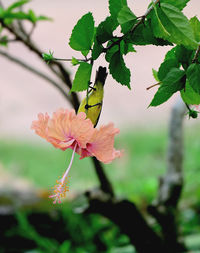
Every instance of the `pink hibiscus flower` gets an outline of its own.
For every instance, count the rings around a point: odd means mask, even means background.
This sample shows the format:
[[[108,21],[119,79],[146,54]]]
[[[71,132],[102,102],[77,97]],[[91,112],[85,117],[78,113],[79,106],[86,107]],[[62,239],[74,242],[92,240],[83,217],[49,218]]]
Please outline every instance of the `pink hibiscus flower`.
[[[59,203],[61,202],[61,198],[66,196],[68,189],[67,183],[68,179],[67,177],[73,162],[75,152],[79,154],[81,159],[91,156],[95,156],[98,160],[105,163],[109,163],[116,158],[121,156],[121,151],[114,149],[114,136],[119,133],[119,129],[115,128],[113,124],[111,123],[105,126],[101,126],[100,129],[95,129],[90,119],[87,119],[85,113],[81,112],[76,115],[74,110],[60,109],[53,113],[53,115],[51,119],[48,114],[38,114],[38,120],[32,122],[31,128],[41,137],[45,139],[49,142],[55,147],[64,150],[71,148],[73,151],[71,160],[69,165],[62,178],[56,182],[58,183],[54,188],[54,194],[49,197],[55,198],[54,203],[58,202]]]

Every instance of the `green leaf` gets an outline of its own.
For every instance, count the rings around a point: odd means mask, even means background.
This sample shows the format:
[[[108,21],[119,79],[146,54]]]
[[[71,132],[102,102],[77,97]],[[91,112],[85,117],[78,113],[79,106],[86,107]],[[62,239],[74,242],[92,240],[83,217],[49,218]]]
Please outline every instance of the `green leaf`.
[[[111,47],[111,48],[106,51],[106,53],[105,58],[107,62],[111,62],[110,61],[113,55],[114,54],[119,51],[120,47],[119,44],[117,44]],[[108,48],[115,42],[118,40],[115,38],[109,41],[108,42],[106,46]]]
[[[30,9],[28,12],[29,18],[31,22],[35,24],[37,21],[37,17],[34,12],[34,11]]]
[[[20,0],[22,1],[18,1],[10,5],[6,10],[9,12],[16,8],[18,8],[24,5],[25,4],[26,4],[31,1],[27,0]]]
[[[92,52],[92,59],[95,60],[98,58],[103,51],[104,47],[99,43],[98,42],[95,38],[93,47]]]
[[[190,24],[193,30],[195,38],[197,42],[200,42],[200,22],[196,16],[190,19]]]
[[[0,8],[0,18],[3,18],[4,16],[5,11],[1,6]]]
[[[52,21],[53,19],[49,17],[41,15],[37,17],[37,21]]]
[[[169,35],[170,37],[170,35],[163,25],[159,17],[157,9],[158,8],[157,5],[154,4],[154,8],[151,13],[151,24],[153,29],[152,29],[155,36],[156,37],[168,38]]]
[[[181,45],[179,45],[175,47],[175,53],[176,57],[179,62],[180,63],[181,63],[184,69],[187,69],[190,64],[191,64],[194,53],[194,51],[192,50],[190,50]]]
[[[119,50],[122,56],[123,55],[125,54],[125,44],[124,40],[121,40],[119,44]]]
[[[198,45],[198,44],[195,40],[194,36],[193,31],[187,18],[183,14],[180,10],[172,5],[165,3],[160,4],[161,7],[157,8],[157,12],[160,20],[165,30],[171,35],[167,36],[161,30],[159,34],[158,35],[158,30],[156,30],[157,36],[161,38],[166,39],[171,42],[179,45],[183,45],[188,48],[192,49],[196,49]]]
[[[198,93],[199,95],[200,93],[200,64],[196,63],[194,63],[190,65],[187,70],[187,78],[191,87],[195,90],[194,91]]]
[[[109,0],[109,8],[110,14],[112,17],[112,18],[117,20],[118,14],[120,10],[121,10],[123,6],[127,5],[127,1],[125,0]]]
[[[107,50],[105,57],[106,61],[109,62],[110,62],[112,57],[115,53],[119,51],[119,46],[118,45],[114,45],[114,46]],[[108,47],[110,44],[112,43],[108,43]]]
[[[170,71],[166,76],[155,95],[150,105],[151,106],[157,106],[163,103],[169,99],[174,93],[180,90],[184,87],[185,83],[185,71],[181,70],[177,68],[174,68],[170,70]]]
[[[120,53],[123,55],[125,55],[129,53],[130,52],[135,52],[137,51],[133,48],[133,44],[131,43],[127,43],[123,40],[121,40],[119,46],[120,44]]]
[[[126,43],[122,40],[119,45],[115,45],[111,47],[111,48],[107,50],[105,57],[106,61],[109,62],[110,62],[111,59],[114,53],[115,54],[118,50],[119,52],[119,49],[120,47],[120,51],[121,55],[125,55],[129,53],[130,52],[135,52],[137,51],[133,48],[133,44],[131,43],[126,42],[128,43]],[[107,47],[109,47],[112,43],[116,41],[116,39],[114,39],[113,42],[111,41],[108,42]]]
[[[6,18],[5,17],[4,22],[6,25],[11,25],[13,23],[13,19],[10,19]]]
[[[157,82],[161,82],[160,81],[158,77],[158,71],[156,71],[156,70],[152,68],[152,73],[154,78]]]
[[[194,91],[192,87],[190,85],[187,79],[186,83],[185,88],[181,90],[181,96],[184,102],[188,104],[195,105],[199,105],[200,103],[200,95]]]
[[[27,14],[21,11],[13,13],[9,12],[6,11],[4,14],[3,18],[6,19],[13,19],[24,20],[24,19],[28,20],[29,18]]]
[[[70,251],[71,246],[71,242],[67,240],[63,242],[59,247],[59,248],[58,252],[61,253],[65,253]]]
[[[51,18],[41,15],[40,16],[36,16],[35,12],[34,11],[30,9],[28,12],[27,16],[30,22],[33,22],[31,23],[36,24],[37,21],[46,21],[49,20],[47,21],[53,20]]]
[[[113,38],[113,32],[116,28],[117,27],[116,23],[110,15],[109,17],[108,17],[98,25],[96,33],[96,38],[99,44],[104,43],[109,40]]]
[[[83,16],[82,17],[77,23],[74,28],[71,35],[69,43],[70,47],[75,50],[80,51],[90,50],[91,47],[93,42],[94,34],[94,20],[92,14],[92,13],[89,12]]]
[[[15,3],[17,4],[15,8],[15,5],[12,5],[12,8],[9,8],[5,10],[1,8],[0,9],[0,18],[4,19],[4,23],[8,24],[8,25],[12,23],[13,19],[24,20],[28,20],[34,24],[38,21],[43,20],[51,20],[50,18],[43,16],[41,16],[37,17],[33,10],[30,9],[28,12],[29,13],[22,12],[24,11],[11,12],[13,9],[18,7],[22,5],[22,3],[26,3],[29,1],[22,1]]]
[[[121,10],[119,11],[117,21],[118,19],[118,22],[121,26],[121,32],[125,34],[129,32],[137,21],[137,17],[134,14],[130,9],[128,6],[123,6]]]
[[[92,68],[92,65],[85,62],[81,62],[79,67],[75,75],[75,76],[71,90],[71,92],[82,91],[87,90],[90,80]]]
[[[54,52],[50,50],[49,49],[49,54],[45,53],[42,54],[43,59],[47,62],[48,65],[54,58],[53,55]]]
[[[74,57],[72,57],[71,63],[74,67],[75,66],[79,64],[79,61]]]
[[[133,20],[135,21],[137,18],[134,14],[130,9],[128,6],[123,6],[123,8],[119,11],[117,19],[119,24],[121,25],[130,21],[134,21]]]
[[[128,21],[127,23],[121,24],[121,31],[123,34],[127,34],[133,27],[136,23],[137,22],[136,18],[135,20]]]
[[[130,52],[136,52],[135,48],[134,48],[132,43],[124,43],[124,49],[123,54],[126,55]]]
[[[170,4],[179,9],[180,10],[182,10],[187,4],[190,0],[160,0],[160,3],[165,3]]]
[[[88,55],[89,51],[90,50],[84,50],[80,52],[82,53],[82,55],[86,57]]]
[[[178,68],[179,66],[179,64],[177,60],[175,59],[177,58],[172,58],[174,59],[170,59],[163,62],[160,66],[158,72],[158,77],[161,82],[164,78],[165,78],[169,71],[173,68]]]
[[[175,55],[176,49],[176,47],[174,47],[166,53],[164,61],[165,59],[165,61],[171,59],[176,59],[176,53]]]
[[[149,21],[142,24],[141,24],[135,29],[133,33],[132,33],[128,36],[125,37],[125,40],[135,45],[149,45],[149,44],[165,46],[163,45],[172,45],[172,44],[165,40],[158,38],[155,37],[151,28],[150,23]]]
[[[6,47],[7,47],[8,43],[8,37],[7,36],[4,36],[0,37],[0,45]]]
[[[130,90],[130,71],[126,66],[123,58],[119,51],[117,51],[117,52],[113,54],[112,59],[111,57],[109,67],[110,73],[115,80],[123,85],[126,85]]]

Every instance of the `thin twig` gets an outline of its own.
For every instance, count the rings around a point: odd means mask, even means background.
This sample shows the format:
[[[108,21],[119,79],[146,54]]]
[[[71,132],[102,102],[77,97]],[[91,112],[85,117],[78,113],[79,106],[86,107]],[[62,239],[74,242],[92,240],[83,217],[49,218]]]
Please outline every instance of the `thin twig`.
[[[148,90],[152,88],[161,84],[161,82],[154,84],[146,88],[146,90]]]
[[[37,25],[33,24],[31,29],[28,35],[28,39],[30,42],[30,39],[33,33],[36,26]]]
[[[17,24],[19,26],[17,27],[19,32],[20,32],[22,36],[24,36],[27,40],[27,33],[24,26],[23,25],[22,20],[17,20]]]
[[[28,36],[25,31],[24,29],[23,34],[22,36],[21,34],[22,32],[18,33],[20,32],[13,26],[6,25],[2,19],[0,19],[0,24],[16,37],[17,41],[18,40],[34,53],[39,56],[39,57],[44,63],[41,50],[30,40],[28,40]],[[67,71],[64,67],[60,62],[53,61],[53,62],[47,65],[51,70],[59,79],[63,81],[66,86],[70,89],[71,89],[72,85],[72,83],[69,75]],[[66,98],[70,101],[76,111],[78,110],[80,102],[76,93],[72,92],[70,97],[69,95],[69,98],[65,93]],[[96,172],[97,170],[101,171],[101,174],[104,174],[104,178],[106,179],[106,185],[107,183],[107,182],[111,185],[108,178],[103,170],[102,166],[96,167],[99,165],[95,164]],[[108,194],[112,192],[112,190],[108,190]],[[100,181],[101,185],[104,183]],[[21,63],[21,66],[25,67],[27,66],[23,66]],[[100,176],[98,180],[101,180]],[[60,89],[62,88],[57,88]]]
[[[196,51],[193,59],[192,58],[192,63],[198,63],[198,57],[200,53],[200,45],[199,45]]]
[[[17,42],[17,40],[15,39],[0,39],[0,42],[3,43]]]
[[[43,62],[42,51],[30,40],[28,40],[28,36],[26,33],[26,39],[24,34],[23,37],[20,32],[20,35],[16,28],[12,26],[6,25],[2,19],[0,19],[0,24],[16,37],[16,39],[20,41],[22,43],[39,57]],[[64,82],[65,86],[66,85],[70,90],[72,86],[72,83],[69,75],[67,71],[61,63],[55,61],[51,63],[48,66],[55,75]],[[71,96],[70,100],[76,111],[78,110],[79,105],[79,101],[78,97],[76,93],[72,92],[70,96]]]
[[[185,105],[190,112],[191,110],[188,104],[186,102]]]
[[[60,58],[55,58],[53,57],[52,61],[68,61],[66,62],[70,61],[71,63],[72,59],[68,58],[70,59]],[[88,59],[75,59],[78,61],[86,62],[90,60],[90,58]]]
[[[144,21],[148,15],[149,15],[152,10],[153,10],[154,6],[153,5],[148,9],[147,9],[146,13],[143,15],[137,18],[141,18],[140,19],[132,28],[129,33],[133,33],[140,24],[144,23]],[[114,42],[109,46],[106,48],[104,48],[103,52],[105,52],[111,48],[115,45],[119,44],[124,38],[127,34],[122,35],[124,36],[118,37],[118,40]],[[154,0],[154,5],[158,3],[159,3],[160,0]]]
[[[131,30],[131,33],[133,33],[138,26],[143,23],[146,18],[150,13],[153,9],[155,4],[159,3],[160,0],[154,0],[153,4],[152,5],[149,9],[147,9],[146,13],[143,15],[139,22],[136,23]]]
[[[92,161],[94,165],[96,173],[100,182],[100,187],[103,192],[107,193],[112,197],[114,197],[114,191],[111,183],[108,179],[106,174],[105,173],[104,169],[101,163],[94,157],[92,157]]]
[[[14,35],[15,35],[16,39],[21,42],[37,55],[43,60],[42,56],[42,52],[32,41],[28,40],[28,36],[26,33],[26,40],[23,35],[22,37],[19,33],[15,28],[5,24],[3,20],[1,19],[0,18],[0,22],[4,28],[5,28],[11,33]],[[69,88],[71,88],[71,82],[69,78],[68,79],[64,78],[63,77],[61,74],[56,71],[54,67],[52,67],[53,64],[56,65],[60,70],[62,67],[62,71],[64,71],[64,69],[59,62],[54,62],[51,64],[48,65],[54,73],[55,74],[66,83]],[[65,69],[66,75],[67,73]],[[66,81],[67,79],[67,83]]]
[[[14,29],[18,29],[18,30],[20,33],[24,38],[25,39],[29,38],[28,37],[28,34],[23,24],[23,21],[21,20],[17,20],[18,27]],[[24,11],[23,5],[19,7],[19,9],[22,13]]]
[[[0,55],[1,55],[11,61],[14,62],[24,68],[50,83],[59,90],[66,99],[71,102],[65,90],[56,82],[40,71],[30,65],[31,64],[26,63],[20,59],[17,58],[12,56],[9,54],[1,50],[0,51]]]

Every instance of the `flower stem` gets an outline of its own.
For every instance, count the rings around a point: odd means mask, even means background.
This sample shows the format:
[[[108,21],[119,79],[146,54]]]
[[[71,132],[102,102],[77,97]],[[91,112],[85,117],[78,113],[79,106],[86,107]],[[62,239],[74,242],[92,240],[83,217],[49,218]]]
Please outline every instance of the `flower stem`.
[[[54,186],[54,194],[49,196],[49,198],[54,198],[53,204],[60,203],[61,203],[61,198],[65,197],[66,196],[66,192],[69,191],[69,187],[67,185],[67,176],[71,168],[73,161],[75,152],[77,147],[77,142],[74,147],[74,148],[71,159],[69,165],[62,178],[61,179],[56,181],[58,185]]]
[[[62,185],[64,183],[65,179],[67,176],[71,168],[73,162],[75,151],[76,151],[77,143],[76,143],[74,148],[70,162],[70,163],[62,178],[61,181]]]

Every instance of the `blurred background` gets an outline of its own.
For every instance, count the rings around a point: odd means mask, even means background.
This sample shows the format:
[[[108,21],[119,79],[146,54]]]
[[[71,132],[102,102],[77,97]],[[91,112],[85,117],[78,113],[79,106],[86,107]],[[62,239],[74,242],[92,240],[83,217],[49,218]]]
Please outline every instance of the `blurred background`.
[[[146,46],[142,47],[136,47],[137,53],[126,56],[126,61],[128,66],[131,70],[131,91],[115,82],[111,76],[108,77],[105,92],[103,112],[99,123],[105,123],[112,120],[117,126],[124,127],[149,126],[166,125],[170,108],[173,103],[175,96],[166,103],[156,108],[147,108],[151,101],[157,89],[156,87],[147,91],[145,88],[157,82],[153,79],[151,68],[157,69],[164,58],[165,53],[169,50],[169,47]],[[0,109],[1,120],[0,125],[0,134],[4,136],[19,136],[34,137],[29,127],[32,121],[36,116],[38,112],[52,112],[59,107],[70,107],[56,89],[50,86],[44,81],[25,71],[18,66],[11,64],[6,59],[0,58],[1,70],[1,80]],[[61,0],[57,1],[40,0],[33,0],[30,4],[26,5],[26,9],[33,8],[37,14],[43,14],[53,18],[53,22],[40,22],[35,30],[33,34],[33,38],[44,52],[54,50],[54,56],[60,58],[80,57],[80,54],[69,47],[68,43],[71,32],[78,19],[87,12],[92,11],[97,26],[108,14],[107,0],[96,0],[95,4],[89,0],[79,1],[80,0],[68,1]],[[32,54],[19,43],[12,43],[7,51],[39,67],[45,71],[45,64],[41,64],[38,60],[36,56]],[[140,16],[144,13],[149,3],[148,0],[137,0],[133,1],[128,1],[130,7],[136,15]],[[200,2],[197,0],[191,0],[183,11],[189,18],[199,14]],[[70,63],[66,63],[73,77],[77,67],[72,67]],[[98,60],[97,65],[108,65],[102,58]],[[8,5],[14,1],[6,0],[4,5]],[[27,21],[27,27],[30,25]]]
[[[68,201],[59,207],[54,207],[48,199],[49,190],[65,169],[72,153],[56,150],[30,130],[31,122],[36,119],[38,112],[51,113],[61,107],[70,108],[69,104],[56,89],[43,80],[6,59],[0,55],[0,221],[2,225],[6,216],[9,221],[4,227],[4,236],[9,240],[0,248],[0,252],[43,252],[66,252],[70,250],[75,253],[98,252],[122,253],[134,252],[133,246],[128,246],[128,240],[125,236],[121,235],[116,227],[104,218],[92,215],[86,218],[73,212],[80,203],[74,200],[78,194],[97,185],[97,179],[89,159],[81,161],[76,157],[71,173],[70,191],[67,197]],[[153,200],[156,194],[159,175],[163,174],[166,168],[166,151],[168,142],[167,131],[169,117],[171,108],[177,99],[176,95],[158,108],[148,107],[157,89],[156,87],[146,91],[147,87],[155,83],[152,73],[152,68],[157,70],[165,55],[171,47],[137,46],[136,52],[126,56],[126,62],[131,71],[131,90],[118,84],[109,75],[106,82],[104,103],[99,125],[112,121],[120,130],[120,134],[117,138],[116,147],[126,150],[123,158],[106,166],[106,170],[118,194],[134,201],[143,209]],[[33,39],[39,46],[43,52],[54,51],[54,57],[61,58],[81,57],[69,47],[68,43],[71,32],[78,19],[87,12],[92,11],[97,26],[109,14],[107,0],[81,0],[65,1],[33,0],[24,8],[34,10],[37,15],[42,14],[52,18],[52,22],[46,21],[38,23],[33,35]],[[180,204],[181,214],[180,219],[182,232],[189,236],[189,243],[198,249],[200,240],[200,215],[200,190],[199,183],[200,155],[199,119],[189,119],[187,115],[184,122],[185,126],[185,158],[184,162],[185,176],[185,183],[182,200]],[[46,64],[39,61],[37,57],[18,42],[13,42],[4,50],[37,67],[49,75]],[[150,0],[129,0],[129,6],[137,16],[144,15]],[[185,15],[189,18],[195,16],[200,17],[200,0],[191,0],[184,10]],[[65,63],[73,79],[76,68],[69,63]],[[99,65],[107,66],[106,62],[101,57],[95,64],[96,70]],[[18,245],[10,249],[10,242],[18,237]],[[2,3],[7,6],[14,2],[13,0],[3,0]],[[57,249],[60,244],[60,251],[48,251],[52,249]],[[20,206],[25,212],[16,212]],[[31,29],[30,25],[27,21],[26,28]],[[53,225],[55,231],[50,231]],[[120,238],[116,244],[116,237]],[[95,70],[92,75],[94,80]],[[81,97],[86,95],[82,92]],[[62,223],[64,228],[60,229]]]

